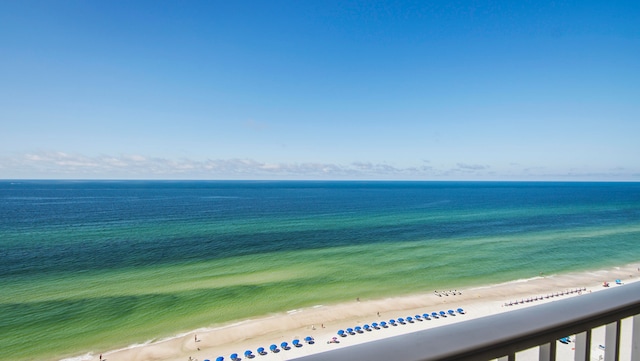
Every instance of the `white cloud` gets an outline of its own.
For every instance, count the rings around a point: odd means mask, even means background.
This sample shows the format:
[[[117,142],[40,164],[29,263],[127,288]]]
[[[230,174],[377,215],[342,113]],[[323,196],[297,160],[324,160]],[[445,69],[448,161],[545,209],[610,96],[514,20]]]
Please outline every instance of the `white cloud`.
[[[437,166],[432,163],[417,160],[415,165],[401,167],[383,162],[357,161],[345,164],[314,162],[292,163],[262,162],[247,158],[195,160],[191,159],[169,159],[132,154],[119,156],[109,155],[90,156],[60,152],[38,152],[0,158],[0,178],[41,178],[114,179],[346,179],[433,180],[638,180],[640,177],[638,169],[611,168],[603,171],[583,170],[552,171],[543,167],[524,167],[519,172],[501,173],[487,165],[458,162],[454,165],[441,164]]]
[[[477,164],[457,163],[458,168],[465,170],[474,170],[472,171],[478,170],[482,170],[487,169],[490,167],[483,165]]]
[[[155,158],[138,155],[125,155],[117,156],[109,155],[89,156],[59,152],[42,152],[19,155],[12,158],[0,158],[0,169],[4,169],[2,178],[136,178],[164,178],[225,179],[429,179],[426,173],[431,167],[410,167],[402,168],[383,163],[363,162],[354,162],[350,164],[341,164],[314,162],[292,163],[284,163],[262,162],[251,159],[208,159],[204,160]]]

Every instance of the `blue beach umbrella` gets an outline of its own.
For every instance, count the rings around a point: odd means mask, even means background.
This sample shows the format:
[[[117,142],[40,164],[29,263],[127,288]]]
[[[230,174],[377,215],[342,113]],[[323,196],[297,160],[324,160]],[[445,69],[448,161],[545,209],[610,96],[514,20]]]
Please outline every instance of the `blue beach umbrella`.
[[[401,324],[405,324],[405,319],[403,318],[398,318],[398,322]]]
[[[278,350],[277,345],[273,344],[271,345],[270,345],[269,349],[273,352],[275,353]]]
[[[338,335],[342,337],[346,337],[345,331],[341,329],[342,330],[338,330],[337,333]]]
[[[358,333],[362,333],[362,328],[360,326],[356,326],[354,330],[354,331]]]
[[[381,321],[383,322],[380,322],[380,326],[384,328],[388,327],[386,322],[385,321]]]
[[[367,331],[371,331],[371,327],[367,324],[366,323],[363,327],[363,329]]]
[[[412,317],[410,316],[409,316],[406,318],[407,322],[412,323],[414,322]]]
[[[353,328],[348,328],[346,329],[347,333],[348,333],[352,335],[354,334],[354,332]]]
[[[302,345],[298,339],[294,339],[292,342],[292,344],[296,347],[301,347]]]
[[[389,322],[391,325],[396,326],[397,326],[395,319],[390,319]]]
[[[446,317],[447,316],[446,312],[442,311],[439,312],[442,317]]]
[[[457,311],[458,313],[463,314],[466,312],[461,308],[458,308]]]
[[[425,313],[422,315],[425,320],[430,320],[430,315],[427,313]]]
[[[253,354],[251,350],[247,350],[244,352],[244,356],[248,358],[252,358],[253,356]]]
[[[379,327],[378,323],[374,322],[373,324],[372,322],[372,327],[375,329],[379,329]]]
[[[308,336],[303,340],[309,344],[313,344],[315,342],[313,337],[309,336]]]
[[[419,321],[423,321],[422,317],[419,315],[415,315],[415,319]]]
[[[220,356],[221,357],[217,357],[216,360],[217,361],[223,361],[224,359],[224,357]]]
[[[447,311],[449,315],[454,316],[455,316],[455,312],[453,310],[449,310]]]
[[[432,312],[431,315],[432,317],[437,319],[438,317],[439,319],[438,313],[434,312]]]
[[[281,346],[282,349],[287,350],[289,349],[288,343],[286,342],[282,342],[280,346]]]
[[[230,355],[230,359],[233,361],[237,361],[238,359],[238,354],[236,353],[234,353]]]
[[[266,354],[265,349],[264,347],[261,347],[257,348],[257,350],[258,354],[262,355]]]

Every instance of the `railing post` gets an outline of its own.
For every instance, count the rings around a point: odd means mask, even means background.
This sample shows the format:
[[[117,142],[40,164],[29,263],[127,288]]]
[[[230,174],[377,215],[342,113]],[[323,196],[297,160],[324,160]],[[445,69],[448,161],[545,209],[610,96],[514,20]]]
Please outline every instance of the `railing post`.
[[[620,332],[620,321],[617,321],[610,323],[605,326],[605,346],[604,361],[619,361]]]
[[[554,341],[539,346],[539,361],[555,361],[556,359],[556,342],[554,339]]]
[[[587,331],[576,334],[575,343],[575,356],[574,361],[590,361],[591,347],[591,330],[587,330]]]
[[[631,353],[631,361],[640,361],[640,315],[634,315],[632,321],[632,332]]]

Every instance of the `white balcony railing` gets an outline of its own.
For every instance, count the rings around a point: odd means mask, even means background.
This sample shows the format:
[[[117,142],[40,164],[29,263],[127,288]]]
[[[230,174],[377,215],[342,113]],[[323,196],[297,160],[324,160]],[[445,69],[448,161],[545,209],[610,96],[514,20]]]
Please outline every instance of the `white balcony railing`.
[[[374,361],[481,360],[517,361],[516,353],[538,347],[538,359],[542,361],[556,361],[556,341],[560,338],[575,334],[575,361],[589,361],[600,358],[606,361],[620,361],[621,320],[632,317],[630,350],[624,350],[625,360],[640,361],[640,281],[605,290],[539,305],[398,336],[303,357],[297,361],[352,360]],[[592,329],[605,325],[604,352],[596,358],[591,354]]]

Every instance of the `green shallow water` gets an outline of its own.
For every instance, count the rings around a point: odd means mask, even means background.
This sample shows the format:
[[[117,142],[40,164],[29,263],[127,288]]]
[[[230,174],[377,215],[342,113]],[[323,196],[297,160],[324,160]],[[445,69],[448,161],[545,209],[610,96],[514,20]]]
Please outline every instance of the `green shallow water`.
[[[50,354],[64,355],[67,351],[86,352],[124,347],[216,324],[321,304],[328,304],[360,298],[383,298],[396,295],[429,292],[434,289],[460,288],[533,277],[540,273],[551,274],[589,269],[584,263],[577,260],[592,256],[593,252],[578,250],[585,247],[600,249],[600,257],[592,259],[588,267],[603,267],[629,263],[637,260],[637,255],[620,255],[605,251],[611,239],[639,238],[640,230],[638,226],[607,229],[543,232],[516,237],[512,236],[438,240],[368,245],[312,250],[289,251],[271,254],[245,256],[214,261],[156,267],[123,269],[99,273],[78,274],[73,277],[44,277],[37,282],[13,282],[0,297],[0,313],[6,316],[3,331],[5,347],[0,352],[1,359],[31,359],[34,355],[46,359]],[[56,325],[54,334],[41,324]],[[33,339],[48,339],[41,348]],[[16,299],[29,301],[11,304]],[[473,248],[473,256],[464,250]],[[570,251],[575,257],[563,256]],[[539,261],[544,255],[546,263]]]

